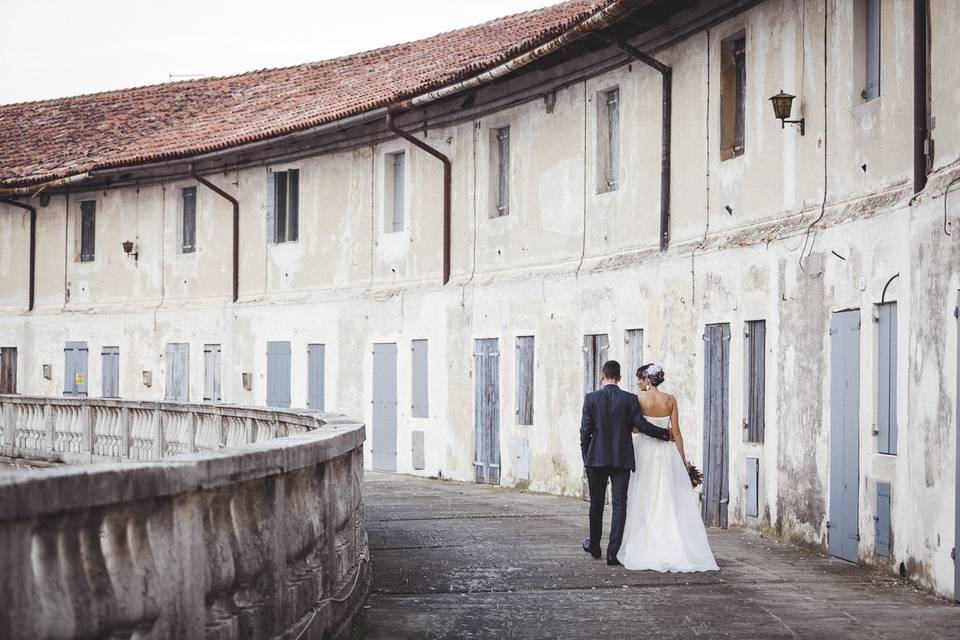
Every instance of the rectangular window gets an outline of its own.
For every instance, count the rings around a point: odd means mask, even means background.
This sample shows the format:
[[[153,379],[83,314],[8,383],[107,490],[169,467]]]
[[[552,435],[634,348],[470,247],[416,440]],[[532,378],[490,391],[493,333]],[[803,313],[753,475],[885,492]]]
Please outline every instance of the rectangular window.
[[[299,169],[290,169],[285,171],[275,171],[267,173],[267,238],[270,243],[292,242],[298,240],[299,212]]]
[[[196,202],[197,192],[196,187],[187,187],[182,189],[182,206],[181,229],[181,253],[187,253],[194,252],[196,247]]]
[[[894,455],[897,453],[898,428],[897,417],[897,305],[895,301],[878,305],[878,374],[877,419],[878,453]]]
[[[615,88],[601,93],[598,98],[598,129],[597,133],[598,149],[598,192],[618,190],[619,172],[619,89]]]
[[[17,347],[2,347],[0,350],[0,394],[17,394]]]
[[[510,185],[510,127],[504,127],[493,130],[493,143],[494,152],[491,156],[495,158],[494,170],[492,174],[493,178],[493,200],[494,206],[490,217],[497,217],[509,215]]]
[[[411,391],[412,417],[419,418],[428,418],[428,340],[411,340],[412,364],[412,387]]]
[[[747,367],[747,413],[744,423],[747,442],[758,443],[764,443],[765,425],[765,320],[747,321],[745,334]]]
[[[166,380],[165,399],[169,401],[184,402],[189,402],[189,343],[167,343],[165,352],[166,364]]]
[[[517,404],[516,413],[518,425],[532,425],[534,412],[534,336],[522,336],[517,338],[516,348],[517,358],[516,374],[517,378]]]
[[[80,262],[86,262],[93,261],[95,257],[96,204],[93,199],[80,202],[81,211],[80,232]]]
[[[867,101],[880,97],[881,31],[881,0],[854,0],[854,68],[857,75],[855,86],[862,100]]]
[[[588,393],[599,389],[602,370],[602,365],[608,360],[609,342],[607,334],[584,335],[583,347],[584,363],[584,393]]]
[[[204,396],[203,398],[205,402],[221,402],[222,398],[221,371],[222,367],[221,348],[221,344],[204,344]]]
[[[746,67],[745,60],[745,36],[743,32],[721,41],[721,59],[720,72],[721,76],[720,95],[721,161],[740,155],[744,152],[745,134]]]
[[[102,396],[105,398],[117,398],[120,396],[119,391],[119,347],[115,346],[104,346],[101,351],[102,373]]]
[[[405,152],[400,152],[386,155],[386,196],[385,200],[386,206],[386,232],[399,232],[404,230],[405,220],[405,173]]]
[[[291,405],[290,379],[291,365],[291,353],[290,342],[285,341],[267,342],[267,386],[266,407],[289,408]]]

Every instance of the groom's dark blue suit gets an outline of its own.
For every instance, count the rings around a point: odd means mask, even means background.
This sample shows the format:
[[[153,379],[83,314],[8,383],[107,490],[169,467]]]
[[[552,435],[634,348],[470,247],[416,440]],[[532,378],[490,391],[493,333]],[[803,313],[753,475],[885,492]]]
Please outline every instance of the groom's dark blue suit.
[[[603,388],[586,395],[583,406],[580,434],[581,449],[590,492],[590,548],[595,553],[599,553],[606,488],[608,480],[612,487],[612,520],[607,552],[608,559],[615,558],[621,545],[625,519],[625,511],[630,471],[635,470],[635,458],[632,439],[632,428],[636,427],[645,435],[664,440],[670,440],[670,430],[658,428],[643,418],[637,396],[622,390],[615,384],[606,384]]]

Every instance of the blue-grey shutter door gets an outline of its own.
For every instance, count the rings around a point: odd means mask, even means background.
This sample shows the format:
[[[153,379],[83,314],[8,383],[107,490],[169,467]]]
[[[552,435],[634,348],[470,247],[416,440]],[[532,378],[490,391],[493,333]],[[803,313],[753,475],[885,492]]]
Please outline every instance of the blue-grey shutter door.
[[[498,339],[475,339],[475,462],[475,479],[477,483],[500,484],[499,384],[499,358]]]
[[[204,401],[213,402],[220,402],[222,399],[221,388],[221,345],[217,344],[206,344],[204,348]]]
[[[643,364],[643,329],[630,329],[625,332],[624,340],[625,354],[625,366],[622,372],[623,380],[623,388],[631,392],[636,393],[636,372]]]
[[[518,425],[532,425],[534,412],[534,358],[535,354],[534,347],[534,336],[522,336],[517,338],[517,346],[516,350],[517,356],[517,398],[516,421]]]
[[[372,406],[373,430],[371,443],[373,468],[377,470],[397,471],[397,347],[395,343],[373,344],[373,395]]]
[[[66,342],[64,350],[65,357],[64,380],[64,396],[87,396],[87,364],[88,350],[86,342]]]
[[[291,350],[289,341],[267,342],[267,392],[266,405],[270,407],[287,408],[291,407],[290,387]]]
[[[829,549],[832,554],[855,563],[859,556],[859,345],[860,327],[859,310],[834,312],[831,325],[831,380],[830,507]]]
[[[188,401],[189,391],[189,345],[185,343],[168,343],[166,349],[166,384],[165,399],[169,401],[184,402]]]
[[[748,326],[748,397],[747,428],[748,442],[764,443],[765,421],[765,321],[749,321]]]
[[[310,344],[308,347],[308,407],[313,410],[321,412],[325,410],[325,344]]]
[[[428,340],[412,340],[411,345],[412,367],[412,408],[412,417],[419,418],[429,418],[428,397]]]
[[[877,512],[875,518],[876,527],[875,548],[875,552],[881,556],[890,556],[891,521],[890,514],[891,492],[891,487],[890,483],[884,482],[877,482]]]
[[[746,460],[746,481],[745,485],[746,491],[746,512],[747,516],[757,517],[759,513],[759,458],[748,457]]]
[[[265,199],[266,225],[266,243],[272,243],[276,242],[275,234],[276,226],[276,193],[275,176],[274,172],[268,170],[266,174],[266,195]]]
[[[955,600],[960,601],[960,434],[955,439],[955,507],[954,552]],[[956,371],[960,372],[960,289],[957,293],[957,304],[954,310],[954,314],[956,329],[955,337],[957,346]],[[955,376],[956,386],[955,404],[957,433],[960,433],[960,375]]]
[[[866,85],[863,96],[867,100],[878,97],[880,93],[880,84],[881,20],[880,16],[881,12],[880,0],[866,0]]]
[[[102,380],[102,396],[108,398],[119,397],[119,347],[113,346],[104,346],[101,352]]]
[[[896,302],[879,305],[878,347],[878,452],[885,454],[896,454],[897,450],[897,337]]]

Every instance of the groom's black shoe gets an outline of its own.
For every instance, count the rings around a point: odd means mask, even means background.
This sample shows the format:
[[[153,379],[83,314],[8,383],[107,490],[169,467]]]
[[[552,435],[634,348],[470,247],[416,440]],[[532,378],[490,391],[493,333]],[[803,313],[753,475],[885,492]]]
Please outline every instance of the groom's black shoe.
[[[612,556],[608,556],[607,559],[607,565],[612,566],[622,566],[622,564],[617,558]]]
[[[599,547],[595,548],[591,548],[589,538],[582,541],[582,550],[588,553],[596,559],[600,559],[602,555],[601,551]]]

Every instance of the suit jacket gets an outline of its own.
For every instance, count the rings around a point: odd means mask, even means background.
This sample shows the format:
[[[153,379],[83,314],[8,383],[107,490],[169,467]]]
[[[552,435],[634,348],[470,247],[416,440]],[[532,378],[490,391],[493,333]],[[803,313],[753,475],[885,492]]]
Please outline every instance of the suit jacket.
[[[581,450],[585,467],[609,467],[635,470],[635,458],[632,440],[632,427],[636,427],[645,435],[664,440],[669,440],[669,430],[657,427],[643,418],[637,395],[621,390],[616,384],[607,384],[601,389],[587,394],[583,404],[580,434]]]

